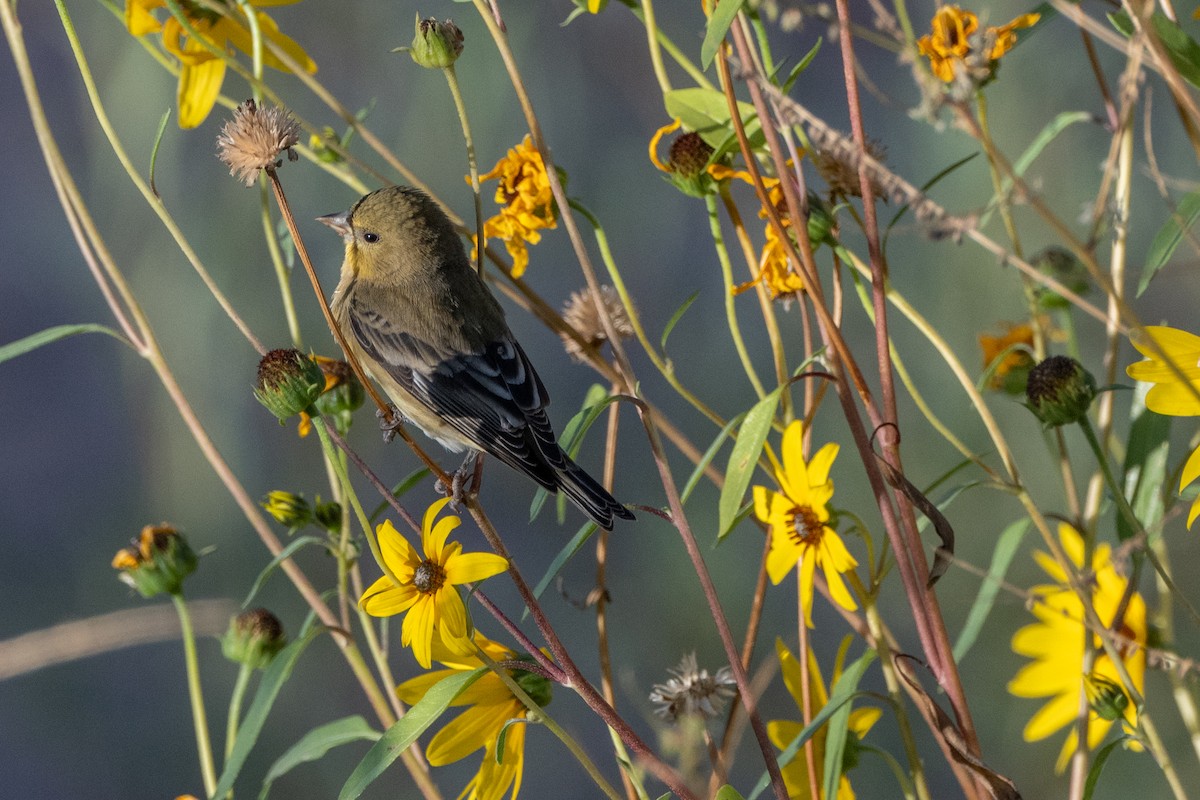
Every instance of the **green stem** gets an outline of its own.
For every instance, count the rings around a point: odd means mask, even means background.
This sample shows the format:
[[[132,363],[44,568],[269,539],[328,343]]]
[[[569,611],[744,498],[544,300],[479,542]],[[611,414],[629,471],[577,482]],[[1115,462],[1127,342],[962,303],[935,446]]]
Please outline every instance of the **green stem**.
[[[290,282],[291,273],[283,258],[274,226],[271,219],[269,193],[265,184],[260,179],[261,218],[264,236],[276,275],[289,334],[294,347],[303,350],[302,337]]]
[[[483,217],[477,159],[467,112],[454,66],[452,63],[443,69],[459,117],[467,152],[468,164],[473,195],[476,224],[476,267],[478,272],[482,277],[484,266],[484,250]]]
[[[246,663],[241,663],[230,700],[226,729],[225,750],[225,758],[226,764],[232,753],[240,724],[241,708],[247,687],[254,668]]]
[[[528,710],[530,717],[544,724],[563,744],[572,754],[604,794],[611,800],[624,800],[623,796],[610,784],[584,750],[554,719],[548,712],[529,696],[504,668],[476,644],[476,654],[484,664],[498,676],[512,693]]]
[[[217,780],[208,726],[201,687],[194,632],[189,612],[181,593],[176,593],[171,595],[179,616],[184,647],[188,688],[201,771],[207,795],[211,797],[217,786]]]
[[[712,193],[704,195],[710,226],[710,231],[721,269],[724,283],[724,303],[728,327],[741,363],[746,374],[759,399],[765,397],[766,393],[762,384],[756,373],[741,333],[736,311],[732,267],[720,224],[716,198]]]
[[[244,15],[251,35],[252,45],[251,51],[252,59],[252,73],[255,79],[252,83],[252,92],[256,102],[261,101],[261,93],[257,84],[262,80],[263,70],[263,42],[261,30],[255,10],[249,0],[236,0]]]

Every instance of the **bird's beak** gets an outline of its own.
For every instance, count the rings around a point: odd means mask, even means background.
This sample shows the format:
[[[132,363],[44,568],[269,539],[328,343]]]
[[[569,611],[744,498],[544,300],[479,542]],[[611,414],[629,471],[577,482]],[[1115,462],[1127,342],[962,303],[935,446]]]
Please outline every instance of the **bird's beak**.
[[[315,219],[320,222],[330,227],[344,239],[349,238],[352,234],[348,219],[349,215],[349,211],[343,211],[338,213],[320,216]]]

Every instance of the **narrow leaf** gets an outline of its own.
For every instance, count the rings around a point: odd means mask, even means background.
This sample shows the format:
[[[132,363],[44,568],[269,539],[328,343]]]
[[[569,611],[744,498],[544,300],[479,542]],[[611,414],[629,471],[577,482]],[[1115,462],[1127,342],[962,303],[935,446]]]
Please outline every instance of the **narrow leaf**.
[[[88,333],[104,333],[128,345],[129,341],[119,332],[109,327],[97,324],[71,324],[51,327],[0,347],[0,363],[7,361],[43,346],[73,335]]]
[[[155,181],[157,157],[163,136],[172,110],[169,107],[164,113],[160,121],[152,149],[150,162],[148,182],[151,190],[155,197],[160,197]]]
[[[1133,737],[1122,735],[1097,751],[1085,782],[1083,794],[1083,800],[1090,800],[1107,761],[1117,747]]]
[[[714,800],[744,800],[743,796],[733,787],[729,785],[723,785],[718,791]]]
[[[824,777],[825,787],[824,797],[837,797],[841,777],[845,745],[852,705],[849,701],[839,705],[837,710],[830,718],[825,741]],[[869,649],[845,670],[831,689],[830,701],[843,697],[851,699],[856,695],[858,686],[867,668],[875,658],[875,651]]]
[[[580,529],[560,551],[548,567],[546,572],[533,590],[534,597],[538,599],[554,580],[565,565],[591,537],[599,528],[594,522],[588,521]],[[522,617],[523,621],[528,615],[530,610],[526,608]]]
[[[323,546],[327,544],[325,539],[314,536],[302,536],[292,541],[260,571],[242,605],[243,610],[248,608],[259,591],[273,572],[277,569],[282,562],[286,560],[303,547],[312,545]]]
[[[1148,410],[1145,405],[1145,397],[1151,387],[1149,383],[1139,382],[1136,386],[1130,414],[1132,420],[1124,464],[1124,492],[1137,518],[1148,531],[1156,529],[1165,512],[1163,489],[1167,479],[1169,439],[1171,418]],[[1125,541],[1135,534],[1124,514],[1117,514],[1117,532],[1120,540]]]
[[[699,296],[699,290],[697,290],[683,302],[683,303],[674,313],[668,321],[665,327],[660,340],[661,347],[665,352],[668,337],[682,317]]]
[[[774,390],[751,408],[741,426],[729,460],[719,502],[718,539],[723,539],[730,531],[742,505],[743,498],[749,486],[769,432],[782,389],[782,387]]]
[[[365,756],[352,773],[339,794],[339,800],[355,800],[406,749],[431,725],[436,721],[456,697],[480,677],[488,672],[487,668],[482,667],[472,671],[456,673],[440,681],[428,690],[421,700],[409,709],[408,713],[388,729]]]
[[[232,789],[240,771],[244,765],[264,726],[268,714],[284,684],[288,679],[299,657],[316,636],[325,632],[325,628],[314,628],[279,652],[264,672],[254,699],[239,727],[233,749],[227,761],[212,798],[223,798]]]
[[[705,36],[701,50],[701,66],[705,71],[710,67],[718,49],[725,37],[738,12],[739,12],[745,0],[722,0],[709,18]]]
[[[341,745],[363,740],[376,741],[380,738],[381,734],[370,726],[362,716],[353,715],[314,728],[276,760],[267,773],[258,800],[266,800],[273,782],[301,764],[319,760],[330,750]]]
[[[1029,519],[1020,519],[1006,527],[999,537],[995,546],[987,576],[983,579],[978,593],[952,651],[956,663],[961,663],[963,658],[975,642],[989,614],[1007,570],[1017,552],[1020,541],[1028,529]]]
[[[1140,297],[1159,270],[1168,262],[1188,230],[1192,228],[1200,216],[1200,191],[1194,191],[1184,196],[1180,201],[1175,212],[1163,225],[1156,234],[1151,244],[1137,289],[1137,296]]]
[[[791,71],[781,87],[781,92],[787,94],[790,90],[797,79],[802,74],[818,53],[822,45],[823,39],[818,37],[815,44]]]
[[[697,464],[681,493],[681,503],[685,504],[711,462],[735,426],[739,425],[744,418],[745,414],[740,414],[729,421],[719,433]]]

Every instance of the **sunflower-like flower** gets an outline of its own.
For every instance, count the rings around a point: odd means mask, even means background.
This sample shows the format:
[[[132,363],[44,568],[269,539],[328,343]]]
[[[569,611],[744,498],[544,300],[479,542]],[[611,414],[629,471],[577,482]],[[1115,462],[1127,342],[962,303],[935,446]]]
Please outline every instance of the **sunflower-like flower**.
[[[1145,331],[1166,356],[1166,361],[1144,339],[1134,338],[1130,340],[1146,360],[1128,366],[1126,372],[1132,379],[1153,384],[1146,397],[1146,407],[1155,413],[1172,416],[1200,416],[1200,337],[1188,332],[1164,326],[1146,326]],[[1180,480],[1180,490],[1200,477],[1200,448],[1196,448],[1187,461]],[[1187,522],[1189,529],[1200,514],[1200,495],[1191,506]]]
[[[852,711],[849,718],[849,734],[846,744],[846,763],[852,765],[856,760],[858,743],[883,715],[879,708],[859,708]],[[804,709],[804,700],[801,667],[796,658],[781,640],[776,639],[776,648],[784,683],[799,709]],[[791,761],[781,767],[789,798],[809,800],[811,796],[807,760],[802,751],[797,753]],[[827,690],[815,657],[810,649],[808,656],[809,678],[809,707],[814,715],[828,702]],[[804,728],[802,722],[790,720],[773,720],[767,724],[768,736],[776,747],[785,750]],[[812,737],[816,765],[819,771],[823,766],[828,728],[823,725]],[[842,774],[836,800],[854,800],[855,796],[848,777]],[[840,658],[833,675],[834,684],[841,675]],[[817,785],[822,785],[822,776],[818,775]]]
[[[528,134],[519,145],[509,150],[490,172],[480,177],[480,182],[498,180],[494,201],[502,206],[501,212],[484,222],[484,238],[497,238],[504,242],[506,249],[513,260],[512,277],[519,278],[524,273],[529,261],[527,246],[540,242],[540,230],[557,228],[556,208],[543,159],[532,143]]]
[[[1042,740],[1075,722],[1082,699],[1098,685],[1121,685],[1117,669],[1105,651],[1097,650],[1091,675],[1084,675],[1085,648],[1100,646],[1099,635],[1085,636],[1083,601],[1071,587],[1063,567],[1046,553],[1036,552],[1034,558],[1054,583],[1033,587],[1036,601],[1031,610],[1038,621],[1019,629],[1011,641],[1014,652],[1035,659],[1021,669],[1006,687],[1013,696],[1032,698],[1052,698],[1028,721],[1023,734],[1026,741]],[[1091,590],[1090,603],[1101,623],[1110,628],[1126,594],[1128,580],[1116,573],[1108,544],[1096,545],[1087,583]],[[1146,661],[1146,605],[1139,592],[1132,591],[1118,632],[1118,650],[1136,690],[1143,690]],[[1063,522],[1057,531],[1064,550],[1076,570],[1084,568],[1084,540],[1077,530]],[[1094,748],[1104,737],[1113,721],[1096,712],[1088,723],[1088,749]],[[1078,746],[1078,732],[1072,727],[1061,750],[1055,769],[1061,773]],[[1135,708],[1130,704],[1123,708],[1123,719],[1131,726],[1136,723]]]
[[[776,464],[776,479],[781,491],[774,491],[761,486],[754,486],[755,513],[758,519],[769,524],[771,541],[766,566],[771,581],[777,585],[798,563],[800,570],[800,598],[806,624],[812,628],[811,615],[815,568],[821,566],[833,599],[846,610],[858,609],[841,575],[857,566],[857,562],[846,548],[837,532],[827,524],[831,516],[826,504],[832,499],[834,487],[828,473],[839,450],[837,443],[827,443],[807,462],[803,453],[803,423],[796,419],[785,431],[782,443],[782,466]]]
[[[988,70],[994,69],[995,62],[1016,45],[1017,37],[1016,30],[1033,26],[1041,16],[1036,13],[1024,14],[999,27],[989,27],[978,37],[979,21],[976,15],[955,5],[946,5],[937,11],[931,23],[932,33],[922,37],[917,42],[919,53],[929,58],[931,70],[936,77],[947,83],[954,82],[957,71],[963,70],[972,60],[985,56]],[[983,50],[977,50],[982,44]]]
[[[163,48],[180,62],[178,90],[179,124],[181,128],[193,128],[201,124],[208,115],[219,96],[226,69],[225,60],[213,54],[209,46],[229,53],[233,46],[248,54],[252,51],[253,39],[245,14],[238,3],[227,2],[229,16],[221,15],[194,2],[182,1],[180,5],[194,34],[186,29],[175,16],[169,15],[162,21],[152,12],[166,6],[165,0],[125,0],[125,19],[127,30],[135,36],[161,33]],[[256,22],[264,37],[282,49],[309,73],[316,72],[316,65],[299,44],[279,31],[277,25],[264,12],[255,11]],[[262,63],[282,71],[289,71],[286,65],[265,49]],[[250,6],[260,7],[292,4],[299,0],[250,0]]]
[[[407,612],[402,625],[402,646],[411,647],[417,661],[426,669],[430,668],[435,637],[452,653],[466,655],[475,652],[469,636],[465,605],[455,586],[483,580],[507,569],[507,561],[498,555],[486,553],[463,553],[461,543],[447,541],[450,533],[462,523],[460,517],[448,515],[438,520],[437,515],[453,498],[445,498],[432,504],[425,513],[422,528],[422,554],[417,552],[388,520],[377,527],[376,532],[384,564],[395,578],[385,574],[364,592],[359,604],[368,614],[381,617]]]
[[[529,710],[513,694],[497,674],[489,671],[473,683],[454,700],[452,706],[470,706],[436,733],[425,751],[429,763],[436,767],[459,761],[483,747],[484,755],[479,770],[460,795],[460,800],[500,800],[512,786],[511,800],[516,800],[521,785],[524,763],[525,721]],[[416,703],[438,682],[455,674],[480,668],[484,664],[477,655],[458,656],[448,650],[439,642],[434,642],[434,657],[448,668],[428,673],[405,682],[397,687],[398,697],[408,703]],[[541,675],[517,669],[508,673],[541,707],[551,700],[551,683]],[[476,632],[473,642],[495,662],[522,660],[518,654]],[[500,749],[500,736],[503,731],[503,745]]]

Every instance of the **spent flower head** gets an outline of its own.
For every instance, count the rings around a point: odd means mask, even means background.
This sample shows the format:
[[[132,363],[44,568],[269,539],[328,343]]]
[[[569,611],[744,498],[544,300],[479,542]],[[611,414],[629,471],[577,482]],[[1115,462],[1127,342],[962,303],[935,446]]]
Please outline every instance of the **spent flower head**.
[[[562,311],[563,320],[589,344],[594,347],[599,347],[609,339],[590,289],[585,288],[572,293]],[[627,338],[633,335],[634,331],[628,315],[617,291],[611,285],[601,285],[600,292],[605,311],[608,315],[618,336],[622,338]],[[583,350],[575,339],[565,334],[560,334],[567,352],[577,361],[583,361]]]
[[[222,652],[229,660],[243,664],[254,669],[264,669],[288,642],[281,622],[273,613],[263,608],[256,608],[241,613],[232,618],[228,629],[222,640]]]
[[[649,142],[649,156],[652,162],[665,176],[668,181],[685,194],[694,197],[703,197],[713,192],[717,185],[713,176],[709,174],[708,168],[715,149],[696,132],[688,131],[680,134],[672,142],[668,149],[668,156],[665,162],[659,158],[658,151],[661,139],[667,134],[679,129],[683,121],[676,119],[671,123],[658,129]]]
[[[1046,427],[1056,427],[1080,421],[1085,418],[1097,391],[1094,377],[1074,358],[1059,355],[1047,358],[1031,369],[1028,376],[1026,389],[1027,405]]]
[[[132,540],[130,546],[117,552],[112,561],[112,567],[118,570],[120,580],[138,591],[143,597],[150,598],[164,593],[174,595],[181,593],[183,580],[196,569],[198,558],[185,539],[174,527],[166,523],[145,526],[138,537]]]
[[[473,652],[465,606],[456,586],[483,580],[505,571],[509,564],[501,556],[488,553],[463,553],[461,543],[448,541],[449,534],[462,523],[458,516],[450,515],[438,519],[438,515],[453,498],[445,498],[432,504],[425,513],[421,533],[422,550],[419,554],[388,520],[376,528],[380,552],[387,572],[365,591],[359,605],[369,614],[380,617],[406,612],[401,631],[402,645],[411,648],[419,664],[426,669],[430,668],[434,643],[439,641],[452,653],[465,656]]]
[[[1017,39],[1016,29],[1032,27],[1041,17],[1036,13],[1022,14],[1004,25],[979,31],[979,21],[976,15],[955,5],[948,5],[940,8],[933,17],[930,34],[921,37],[917,42],[919,53],[929,58],[931,71],[941,82],[950,83],[963,78],[978,87],[993,79],[998,60],[1015,46]]]
[[[529,262],[528,246],[540,242],[540,230],[557,228],[557,211],[545,165],[540,153],[532,143],[530,136],[526,135],[520,144],[508,151],[507,155],[499,160],[491,171],[479,177],[480,182],[498,180],[494,201],[502,206],[498,214],[485,221],[483,233],[485,239],[497,238],[504,242],[507,251],[513,259],[513,278],[521,278]]]
[[[254,392],[256,398],[279,419],[280,424],[293,415],[306,411],[323,390],[327,381],[321,368],[307,356],[295,349],[276,349],[269,352],[260,360]]]
[[[248,99],[237,107],[232,118],[224,124],[217,140],[219,159],[230,168],[230,174],[235,176],[248,187],[253,186],[261,170],[273,169],[281,164],[280,155],[286,151],[288,159],[295,161],[297,157],[293,148],[299,141],[300,125],[286,109],[276,106],[260,108],[253,99]]]
[[[720,715],[726,700],[737,694],[736,682],[729,667],[724,665],[714,674],[698,667],[695,652],[684,655],[677,667],[667,670],[672,676],[664,684],[655,684],[649,696],[651,701],[660,705],[655,712],[673,723],[684,716],[697,716],[703,719],[711,719]]]

